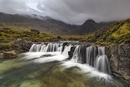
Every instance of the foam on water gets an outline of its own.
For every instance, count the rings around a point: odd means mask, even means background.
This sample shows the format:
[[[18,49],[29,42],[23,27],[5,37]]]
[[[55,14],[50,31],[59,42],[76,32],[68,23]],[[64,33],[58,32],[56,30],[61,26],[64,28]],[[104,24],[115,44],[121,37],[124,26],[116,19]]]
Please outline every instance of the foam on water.
[[[31,61],[35,63],[43,63],[57,61],[62,62],[61,66],[64,66],[65,68],[76,67],[80,68],[83,72],[89,74],[89,76],[94,77],[98,77],[106,79],[111,79],[111,76],[105,73],[100,72],[96,69],[91,66],[85,64],[81,64],[79,63],[73,62],[73,60],[66,61],[62,61],[68,58],[67,57],[63,55],[59,52],[45,52],[47,53],[41,52],[27,52],[29,53],[25,53],[23,59],[26,60],[35,59]]]
[[[107,56],[105,56],[105,49],[104,47],[96,46],[87,46],[75,45],[75,49],[73,53],[73,55],[71,59],[67,61],[64,61],[69,57],[68,53],[71,49],[72,45],[67,46],[67,45],[63,47],[63,45],[56,43],[50,43],[46,45],[44,44],[35,44],[30,48],[30,52],[23,54],[26,56],[22,59],[27,60],[33,59],[32,60],[32,62],[37,63],[44,63],[49,62],[58,61],[62,63],[61,66],[64,66],[65,68],[76,67],[80,68],[82,72],[86,73],[91,77],[95,77],[99,78],[99,80],[103,79],[108,81],[112,81],[112,77],[108,74],[110,73],[109,66],[109,62]],[[39,52],[36,51],[40,50],[39,51]]]
[[[31,60],[31,58],[33,62],[37,63],[41,63],[55,61],[62,61],[66,59],[67,57],[63,55],[59,52],[27,52],[29,53],[24,53],[25,56],[21,59],[27,60]]]

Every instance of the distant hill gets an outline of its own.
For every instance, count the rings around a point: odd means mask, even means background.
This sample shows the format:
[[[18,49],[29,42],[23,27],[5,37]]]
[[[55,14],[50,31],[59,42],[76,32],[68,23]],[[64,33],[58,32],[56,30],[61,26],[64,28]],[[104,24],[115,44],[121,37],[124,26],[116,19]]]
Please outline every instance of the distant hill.
[[[116,22],[108,22],[96,23],[93,19],[89,19],[87,20],[82,24],[78,30],[76,30],[76,33],[78,31],[78,34],[83,35],[81,34],[86,34],[87,32],[87,34],[96,32],[96,31],[104,29],[102,30],[106,30],[110,28],[108,27],[110,27]]]
[[[13,15],[13,14],[0,13],[0,27],[9,28],[17,29],[21,30],[26,29],[24,30],[34,29],[38,30],[42,32],[53,34],[85,34],[92,33],[104,27],[104,28],[106,29],[108,28],[105,28],[106,26],[110,26],[110,23],[97,23],[93,20],[88,20],[84,23],[81,25],[74,25],[68,24],[58,20],[53,19],[49,17],[45,17],[36,15],[34,14],[30,16],[31,15],[21,15],[17,14]]]
[[[110,29],[106,30],[99,31],[95,33],[95,37],[94,37],[90,40],[100,42],[115,43],[130,43],[130,17],[129,19],[123,20],[119,22],[118,22],[111,27]]]

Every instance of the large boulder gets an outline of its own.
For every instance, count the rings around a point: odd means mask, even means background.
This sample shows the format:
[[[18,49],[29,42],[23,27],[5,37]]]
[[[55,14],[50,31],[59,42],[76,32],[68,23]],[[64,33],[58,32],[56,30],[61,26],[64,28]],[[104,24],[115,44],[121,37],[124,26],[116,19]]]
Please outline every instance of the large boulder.
[[[33,43],[33,42],[20,39],[17,39],[14,43],[14,49],[17,50],[18,53],[27,52],[28,52]]]

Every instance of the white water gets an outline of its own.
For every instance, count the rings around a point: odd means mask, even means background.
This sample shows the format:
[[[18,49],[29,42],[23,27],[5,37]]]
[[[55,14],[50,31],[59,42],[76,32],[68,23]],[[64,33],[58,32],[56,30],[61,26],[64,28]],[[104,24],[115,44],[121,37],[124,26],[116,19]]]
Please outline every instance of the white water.
[[[24,60],[32,60],[32,62],[35,62],[35,63],[45,63],[45,62],[52,62],[52,61],[62,61],[65,60],[67,57],[66,57],[59,52],[48,52],[48,53],[43,53],[43,52],[29,52],[24,54],[26,56],[23,58]],[[33,60],[32,59],[33,59]]]
[[[98,71],[94,68],[85,64],[75,63],[72,61],[64,61],[62,64],[62,66],[65,66],[67,68],[73,67],[77,67],[81,69],[84,73],[88,73],[86,74],[92,77],[99,77],[100,79],[104,79],[108,80],[112,79],[111,76],[105,73],[100,72]]]
[[[96,63],[96,68],[102,72],[109,73],[110,73],[110,67],[108,59],[106,55],[101,55],[103,56],[99,56]]]
[[[29,52],[61,52],[62,48],[62,45],[57,43],[52,44],[54,43],[50,43],[46,45],[43,43],[41,44],[33,44],[30,49]]]
[[[80,54],[80,49],[79,45],[77,46],[76,47],[72,57],[71,61],[75,63],[79,63],[82,62],[78,59],[80,59],[79,52]]]
[[[62,55],[64,55],[67,59],[69,57],[68,53],[70,50],[72,46],[70,44],[69,46],[65,46],[65,48],[63,52],[62,51]]]
[[[105,54],[105,47],[98,47],[94,46],[84,47],[86,48],[79,46],[81,45],[77,45],[75,49],[72,57],[71,60],[67,61],[63,61],[65,60],[69,57],[68,53],[70,50],[72,46],[73,45],[65,46],[63,51],[62,53],[62,48],[63,48],[62,44],[54,43],[50,43],[46,45],[44,44],[36,44],[32,45],[31,49],[30,47],[30,52],[26,53],[25,52],[25,56],[24,59],[26,60],[33,59],[32,61],[36,63],[43,63],[47,62],[58,61],[62,62],[61,66],[65,66],[67,68],[74,67],[74,66],[78,67],[85,73],[89,73],[89,76],[94,77],[105,78],[103,79],[110,80],[111,78],[111,76],[107,74],[111,73],[110,72],[110,68],[108,59],[106,55]],[[85,61],[83,55],[86,55],[86,59]],[[86,63],[81,64],[84,60]],[[83,50],[84,49],[86,50]]]

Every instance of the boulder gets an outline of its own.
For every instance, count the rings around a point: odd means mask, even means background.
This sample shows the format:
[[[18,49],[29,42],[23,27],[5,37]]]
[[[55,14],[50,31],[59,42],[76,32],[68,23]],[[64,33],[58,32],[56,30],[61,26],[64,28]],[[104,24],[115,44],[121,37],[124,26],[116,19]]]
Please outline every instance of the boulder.
[[[13,50],[12,51],[4,52],[3,54],[3,58],[6,59],[12,59],[17,57],[17,53]]]
[[[33,43],[33,42],[20,39],[18,39],[14,42],[14,46],[13,46],[15,50],[19,51],[17,52],[19,53],[28,52]]]
[[[31,32],[38,34],[40,34],[40,31],[35,29],[31,29]]]

